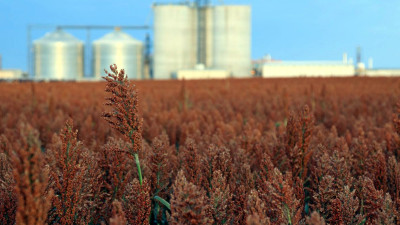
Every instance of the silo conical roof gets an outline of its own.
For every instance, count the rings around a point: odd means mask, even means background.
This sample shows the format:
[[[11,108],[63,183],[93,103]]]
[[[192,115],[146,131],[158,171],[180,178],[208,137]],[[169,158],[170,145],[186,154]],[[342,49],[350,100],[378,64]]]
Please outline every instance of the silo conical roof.
[[[56,31],[46,33],[45,36],[34,41],[34,43],[43,42],[62,42],[69,43],[67,42],[78,43],[83,43],[83,42],[72,35],[66,32],[61,29],[54,30]]]
[[[143,43],[135,39],[128,34],[118,29],[117,29],[112,32],[105,35],[97,40],[96,40],[92,43],[97,44],[108,43],[123,42],[135,44],[141,44]]]

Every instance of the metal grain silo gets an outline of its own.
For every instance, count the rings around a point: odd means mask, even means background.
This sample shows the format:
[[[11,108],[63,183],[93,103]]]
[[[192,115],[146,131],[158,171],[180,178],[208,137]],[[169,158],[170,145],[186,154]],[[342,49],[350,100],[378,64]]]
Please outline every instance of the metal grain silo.
[[[109,33],[97,40],[93,42],[93,72],[95,77],[100,79],[104,74],[105,76],[104,69],[110,71],[110,64],[116,64],[119,69],[124,69],[126,74],[129,79],[142,79],[143,63],[143,43],[135,39],[126,33],[117,28],[113,32]]]
[[[213,60],[215,68],[224,69],[230,71],[233,77],[245,77],[250,76],[251,64],[251,10],[250,6],[243,6],[225,5],[223,6],[215,6],[214,9],[213,19],[214,23],[213,42]]]
[[[188,5],[182,4],[184,5],[154,5],[153,9],[154,11],[154,79],[170,79],[174,73],[181,69],[193,68],[195,65],[197,60],[196,55],[197,39],[196,32],[197,28],[196,15],[196,9]]]
[[[48,33],[43,37],[33,42],[34,60],[34,73],[36,79],[55,80],[74,80],[83,77],[83,42],[79,40],[70,34],[58,28],[56,31]]]

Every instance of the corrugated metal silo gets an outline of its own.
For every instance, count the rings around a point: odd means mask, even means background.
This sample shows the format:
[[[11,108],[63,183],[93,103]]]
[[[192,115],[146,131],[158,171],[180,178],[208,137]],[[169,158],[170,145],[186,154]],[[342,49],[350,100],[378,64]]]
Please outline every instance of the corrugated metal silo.
[[[154,79],[169,79],[177,70],[184,69],[193,68],[197,60],[196,52],[197,40],[196,31],[197,27],[196,16],[196,12],[195,8],[185,5],[154,5]]]
[[[110,64],[116,64],[119,69],[124,69],[126,74],[129,79],[142,79],[143,71],[143,43],[135,39],[126,33],[117,28],[113,32],[109,33],[97,40],[93,42],[93,72],[95,77],[100,79],[105,74],[104,69],[110,71]]]
[[[251,10],[250,6],[243,6],[226,5],[222,6],[215,6],[213,18],[214,24],[213,41],[213,57],[214,67],[217,68],[229,70],[234,77],[246,77],[250,75],[251,65]]]
[[[34,73],[36,79],[55,80],[74,80],[83,77],[83,42],[69,34],[58,28],[56,31],[48,33],[43,37],[33,42],[34,54]]]

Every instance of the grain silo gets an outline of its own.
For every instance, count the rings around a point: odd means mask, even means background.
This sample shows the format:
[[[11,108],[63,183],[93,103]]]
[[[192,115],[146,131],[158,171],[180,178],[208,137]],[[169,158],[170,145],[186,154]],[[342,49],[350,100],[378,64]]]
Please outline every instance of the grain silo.
[[[214,27],[213,18],[213,14],[214,12],[213,7],[206,7],[202,10],[204,10],[205,17],[204,21],[205,25],[205,52],[205,66],[209,68],[213,66],[213,47],[214,49],[213,42]]]
[[[100,78],[105,75],[104,69],[110,71],[110,65],[116,64],[119,69],[124,69],[126,74],[129,79],[142,79],[143,71],[143,43],[135,39],[126,33],[122,31],[117,27],[114,31],[105,35],[99,39],[93,42],[93,73],[95,78]]]
[[[197,31],[196,20],[196,9],[186,4],[177,5],[178,4],[157,4],[153,6],[154,12],[154,79],[170,79],[177,70],[192,68],[196,65],[197,58],[196,54],[197,42],[196,29]]]
[[[250,6],[244,6],[224,5],[222,6],[215,6],[213,16],[213,28],[214,26],[213,35],[213,67],[220,69],[224,69],[230,71],[233,77],[245,77],[249,76],[251,68],[251,10]]]
[[[43,37],[33,42],[34,56],[34,73],[36,79],[53,80],[74,80],[83,77],[83,42],[79,40],[70,34],[58,28],[56,31],[48,33]]]

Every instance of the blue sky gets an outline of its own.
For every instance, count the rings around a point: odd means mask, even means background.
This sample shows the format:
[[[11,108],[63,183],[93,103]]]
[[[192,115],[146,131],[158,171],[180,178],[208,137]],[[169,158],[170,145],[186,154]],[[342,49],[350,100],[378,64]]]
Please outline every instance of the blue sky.
[[[366,63],[369,57],[374,58],[374,67],[385,68],[400,68],[400,1],[396,0],[302,0],[256,0],[252,1],[236,0],[214,1],[212,3],[224,2],[226,4],[248,4],[252,6],[252,58],[257,59],[268,53],[275,59],[288,60],[340,60],[343,52],[347,52],[351,58],[355,59],[355,52],[358,45],[362,47],[363,59]],[[152,13],[151,6],[154,1],[124,0],[65,0],[61,1],[53,0],[0,0],[0,51],[3,61],[3,68],[18,68],[27,71],[27,35],[26,28],[28,24],[71,25],[152,25]],[[52,29],[35,29],[32,33],[32,39],[37,39]],[[84,41],[87,33],[77,30],[66,30]],[[137,39],[144,40],[146,31],[129,32]],[[92,33],[92,39],[96,39],[110,31],[103,30]],[[163,0],[158,2],[180,2],[175,0],[168,1]]]

